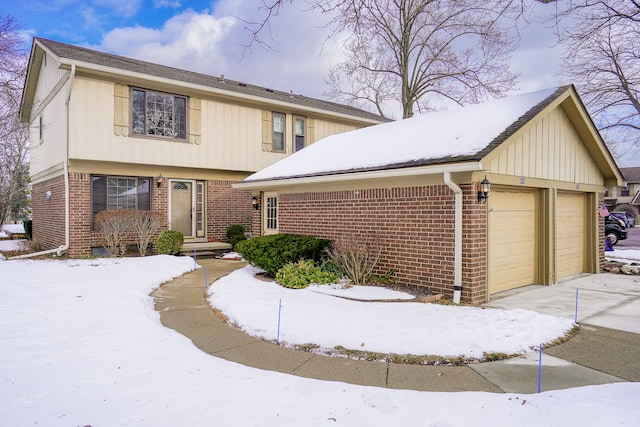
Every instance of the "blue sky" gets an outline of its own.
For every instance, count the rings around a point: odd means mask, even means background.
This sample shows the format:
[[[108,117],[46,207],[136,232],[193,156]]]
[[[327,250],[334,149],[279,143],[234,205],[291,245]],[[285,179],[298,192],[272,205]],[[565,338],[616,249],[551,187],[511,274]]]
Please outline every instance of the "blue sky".
[[[245,48],[252,38],[243,21],[260,21],[265,13],[258,9],[263,0],[42,0],[29,1],[0,0],[3,11],[17,18],[22,29],[26,47],[30,46],[32,37],[37,36],[92,48],[103,51],[213,75],[224,74],[226,78],[320,98],[327,89],[325,81],[331,67],[343,59],[339,38],[328,39],[327,16],[306,11],[307,6],[304,0],[296,0],[271,21],[270,31],[264,31],[261,36],[269,41],[271,49],[266,50],[254,44],[250,49]],[[559,72],[563,50],[556,45],[553,29],[540,25],[531,24],[521,29],[521,42],[511,61],[512,71],[520,73],[519,86],[515,93],[544,89],[569,83]],[[622,159],[619,164],[626,166],[640,161],[632,159]],[[539,12],[549,10],[543,5],[534,3]]]

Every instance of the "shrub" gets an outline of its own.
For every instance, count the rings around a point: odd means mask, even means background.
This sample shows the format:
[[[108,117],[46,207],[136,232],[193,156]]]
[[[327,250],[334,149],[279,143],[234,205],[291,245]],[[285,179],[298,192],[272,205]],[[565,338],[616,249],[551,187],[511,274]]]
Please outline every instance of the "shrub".
[[[124,239],[131,225],[133,216],[131,211],[121,210],[111,210],[107,211],[103,211],[97,214],[95,220],[96,229],[101,233],[101,240],[102,244],[112,257],[118,256],[126,252],[126,245],[123,244]]]
[[[27,240],[31,240],[32,236],[32,220],[27,219],[23,221],[23,225],[25,232],[25,236]]]
[[[376,237],[372,242],[368,239],[360,239],[353,236],[338,238],[326,251],[327,254],[332,263],[336,265],[342,273],[356,285],[364,285],[370,282],[371,276],[379,260],[381,252],[381,248]]]
[[[237,243],[241,241],[246,240],[245,231],[245,227],[239,224],[235,224],[228,227],[226,231],[227,240],[232,246],[235,249]]]
[[[157,250],[159,254],[171,254],[169,255],[177,254],[181,250],[184,240],[183,233],[177,231],[171,230],[163,230],[158,237],[157,242]]]
[[[275,281],[284,287],[298,289],[304,288],[312,284],[321,284],[334,283],[339,280],[339,275],[328,271],[324,271],[311,260],[306,260],[302,259],[295,263],[288,263],[278,270]]]
[[[294,263],[302,259],[309,259],[318,262],[322,259],[325,248],[330,244],[330,240],[290,234],[279,234],[256,237],[252,239],[239,242],[236,245],[235,250],[241,254],[245,260],[252,264],[261,268],[269,275],[273,277],[281,267],[289,263]]]
[[[136,243],[140,256],[145,256],[149,244],[152,238],[157,232],[161,225],[161,218],[159,212],[147,211],[136,211],[132,213],[132,227],[135,232],[137,238]]]

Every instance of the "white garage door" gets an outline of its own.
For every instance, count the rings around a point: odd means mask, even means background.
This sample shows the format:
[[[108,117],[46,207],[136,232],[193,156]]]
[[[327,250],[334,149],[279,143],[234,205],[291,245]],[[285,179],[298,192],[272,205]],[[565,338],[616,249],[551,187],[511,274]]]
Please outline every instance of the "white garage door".
[[[586,208],[585,197],[584,193],[569,193],[559,192],[557,196],[556,259],[556,275],[558,279],[584,272],[585,237],[586,223],[585,212]]]
[[[535,199],[533,190],[516,189],[512,190],[498,189],[492,191],[489,200],[489,230],[488,241],[489,293],[491,294],[534,283],[535,277]]]

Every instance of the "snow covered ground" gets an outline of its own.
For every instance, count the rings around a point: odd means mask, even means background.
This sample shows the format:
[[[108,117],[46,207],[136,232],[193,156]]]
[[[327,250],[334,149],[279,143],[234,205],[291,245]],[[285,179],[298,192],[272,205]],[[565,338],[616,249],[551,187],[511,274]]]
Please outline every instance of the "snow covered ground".
[[[435,393],[384,389],[308,379],[250,368],[210,356],[200,351],[186,338],[162,326],[149,293],[161,283],[190,270],[194,264],[190,258],[156,256],[142,258],[57,261],[0,261],[0,424],[4,426],[209,426],[319,426],[332,425],[355,426],[484,426],[507,425],[530,426],[576,426],[635,425],[640,417],[640,383],[622,383],[524,395],[473,392],[457,393]],[[441,325],[450,324],[455,309],[439,313]],[[339,299],[315,293],[333,304]],[[287,299],[283,304],[283,311],[293,308]],[[398,304],[398,311],[405,310],[406,304]],[[345,301],[354,305],[365,303]]]
[[[412,297],[406,294],[381,288],[357,286],[342,290],[329,286],[313,286],[300,290],[287,289],[273,282],[265,282],[255,278],[256,268],[246,267],[219,280],[209,288],[209,302],[249,334],[272,340],[278,337],[278,313],[281,313],[279,340],[291,344],[314,343],[326,348],[340,346],[351,349],[384,353],[472,357],[481,359],[484,353],[526,353],[544,343],[550,342],[568,332],[574,325],[570,320],[524,310],[512,310],[413,303],[361,302],[351,299],[387,299]]]

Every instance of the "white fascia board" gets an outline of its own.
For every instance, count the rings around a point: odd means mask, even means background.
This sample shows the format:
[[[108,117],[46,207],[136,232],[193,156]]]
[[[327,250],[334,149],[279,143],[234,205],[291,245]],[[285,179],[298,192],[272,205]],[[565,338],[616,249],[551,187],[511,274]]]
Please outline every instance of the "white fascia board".
[[[75,64],[77,68],[81,68],[109,74],[120,75],[138,79],[151,80],[160,83],[183,87],[202,92],[207,92],[260,103],[286,107],[298,110],[312,112],[339,118],[362,122],[370,124],[379,124],[385,122],[352,115],[335,112],[318,108],[304,106],[299,104],[285,102],[242,93],[229,90],[224,90],[207,86],[188,83],[178,80],[154,76],[143,73],[133,72],[111,67],[80,61],[66,59],[61,59],[60,64],[68,66]]]
[[[259,189],[323,183],[354,181],[415,176],[441,174],[448,172],[454,173],[459,172],[466,172],[483,171],[483,166],[482,162],[465,162],[459,163],[445,164],[383,170],[335,174],[327,175],[293,178],[287,178],[258,181],[239,182],[231,185],[236,189]]]

